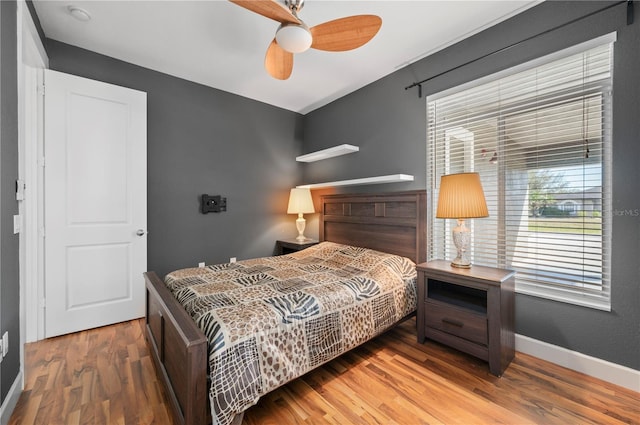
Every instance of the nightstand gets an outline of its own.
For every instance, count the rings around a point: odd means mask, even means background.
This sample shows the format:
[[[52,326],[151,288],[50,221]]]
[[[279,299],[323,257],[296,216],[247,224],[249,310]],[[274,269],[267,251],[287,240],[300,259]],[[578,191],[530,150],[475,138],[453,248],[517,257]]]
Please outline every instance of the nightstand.
[[[308,239],[301,243],[295,239],[289,239],[285,240],[276,240],[276,255],[283,255],[299,251],[317,244],[320,242],[318,240]]]
[[[433,339],[484,360],[489,363],[489,369],[492,374],[500,377],[515,355],[514,319],[515,279],[515,271],[481,266],[473,266],[469,269],[455,268],[451,266],[449,261],[436,260],[417,265],[418,281],[417,331],[419,343],[424,343],[426,338]]]

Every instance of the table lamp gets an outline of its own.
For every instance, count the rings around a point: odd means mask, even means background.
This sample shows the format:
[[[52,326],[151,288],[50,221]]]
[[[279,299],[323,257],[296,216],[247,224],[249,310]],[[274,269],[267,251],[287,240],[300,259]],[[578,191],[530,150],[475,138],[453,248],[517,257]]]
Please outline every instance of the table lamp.
[[[306,224],[306,220],[302,217],[304,213],[315,213],[313,202],[311,195],[310,189],[306,188],[292,188],[290,194],[287,214],[298,214],[298,217],[296,221],[296,226],[299,234],[296,238],[297,241],[301,243],[307,240],[304,234]]]
[[[451,266],[461,268],[471,268],[471,262],[469,257],[470,231],[465,225],[465,219],[488,217],[488,211],[479,175],[478,173],[460,173],[456,174],[444,175],[441,178],[436,216],[438,218],[452,218],[457,219],[457,225],[452,232],[454,245],[457,249],[457,257],[452,261]]]

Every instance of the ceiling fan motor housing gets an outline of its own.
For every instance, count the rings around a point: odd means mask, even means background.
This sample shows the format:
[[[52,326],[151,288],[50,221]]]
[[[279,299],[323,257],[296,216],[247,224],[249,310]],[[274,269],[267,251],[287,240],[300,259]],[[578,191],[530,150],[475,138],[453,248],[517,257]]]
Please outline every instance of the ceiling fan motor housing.
[[[304,4],[304,0],[284,0],[285,5],[286,5],[293,14],[297,17],[296,13],[302,9]]]

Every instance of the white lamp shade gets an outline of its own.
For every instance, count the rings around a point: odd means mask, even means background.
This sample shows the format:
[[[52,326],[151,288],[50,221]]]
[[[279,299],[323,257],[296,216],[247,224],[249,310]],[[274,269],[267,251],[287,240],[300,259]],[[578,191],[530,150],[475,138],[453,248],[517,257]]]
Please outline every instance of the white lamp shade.
[[[301,214],[315,213],[313,201],[311,195],[310,189],[304,188],[295,188],[291,189],[288,207],[287,212],[289,214]]]
[[[306,27],[307,26],[292,24],[283,24],[278,29],[275,37],[278,45],[283,49],[291,53],[301,53],[309,49],[312,43],[312,36],[310,32]]]
[[[441,177],[436,216],[438,218],[449,218],[462,219],[487,217],[489,216],[486,202],[479,175],[478,173],[462,173],[458,174],[445,175]]]

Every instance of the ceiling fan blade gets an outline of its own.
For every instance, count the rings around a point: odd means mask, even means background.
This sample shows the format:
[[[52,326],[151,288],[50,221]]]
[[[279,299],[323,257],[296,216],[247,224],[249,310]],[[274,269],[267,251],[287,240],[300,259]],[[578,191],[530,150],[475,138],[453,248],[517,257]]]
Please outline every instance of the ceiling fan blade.
[[[233,3],[244,8],[263,16],[281,23],[301,24],[300,20],[295,17],[284,5],[275,0],[228,0]]]
[[[282,80],[285,80],[289,78],[292,72],[293,66],[293,54],[282,49],[277,43],[275,38],[268,47],[265,59],[265,67],[268,73],[274,78]]]
[[[382,24],[382,19],[375,15],[357,15],[334,20],[315,26],[310,29],[313,39],[311,47],[320,50],[337,52],[351,50],[360,47],[368,42],[376,35]]]

